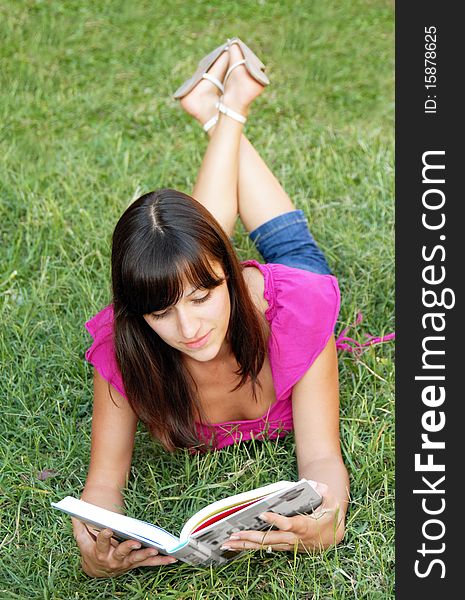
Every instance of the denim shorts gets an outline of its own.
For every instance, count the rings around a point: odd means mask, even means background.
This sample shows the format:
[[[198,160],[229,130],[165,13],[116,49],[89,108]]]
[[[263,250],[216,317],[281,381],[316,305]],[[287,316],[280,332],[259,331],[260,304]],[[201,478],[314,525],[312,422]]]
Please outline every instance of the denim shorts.
[[[276,263],[321,274],[332,274],[323,253],[316,243],[309,230],[307,220],[302,210],[298,209],[278,216],[266,222],[248,234],[266,263]]]

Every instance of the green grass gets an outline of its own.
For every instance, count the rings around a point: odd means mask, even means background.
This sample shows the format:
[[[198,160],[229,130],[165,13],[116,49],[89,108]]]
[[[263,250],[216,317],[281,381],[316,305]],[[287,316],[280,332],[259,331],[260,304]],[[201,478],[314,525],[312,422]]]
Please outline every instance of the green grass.
[[[208,599],[386,599],[394,596],[394,372],[392,343],[371,348],[359,359],[347,353],[340,356],[342,446],[353,489],[346,538],[338,548],[314,557],[248,554],[218,569],[201,569],[182,564],[133,572],[112,580],[90,580],[81,571],[69,520],[50,509],[50,502],[68,494],[79,494],[85,480],[89,453],[93,373],[82,357],[90,341],[82,323],[109,302],[109,243],[114,223],[132,198],[157,187],[174,187],[190,193],[207,139],[169,96],[208,51],[228,37],[239,35],[265,59],[272,84],[254,104],[245,130],[295,202],[307,214],[314,235],[326,251],[343,293],[339,330],[362,312],[365,318],[354,335],[363,342],[363,332],[382,334],[394,330],[393,184],[393,6],[386,0],[202,2],[198,0],[86,1],[1,0],[0,5],[0,232],[1,389],[0,508],[0,598],[11,599],[163,598]],[[137,437],[132,479],[126,495],[129,513],[155,521],[175,532],[195,509],[226,494],[296,474],[293,436],[279,442],[249,443],[200,457],[184,452],[168,455],[141,428]],[[240,258],[258,257],[239,226],[236,241]],[[41,482],[37,474],[44,469],[54,470],[53,476]]]

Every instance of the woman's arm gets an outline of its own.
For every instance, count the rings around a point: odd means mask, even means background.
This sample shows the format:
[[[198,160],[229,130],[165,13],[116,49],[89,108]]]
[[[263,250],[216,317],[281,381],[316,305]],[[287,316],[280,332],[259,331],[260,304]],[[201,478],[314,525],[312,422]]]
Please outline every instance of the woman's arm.
[[[287,517],[265,512],[267,522],[278,527],[279,531],[256,532],[246,531],[235,534],[224,546],[234,549],[256,549],[270,546],[276,550],[293,550],[296,546],[300,551],[320,550],[340,542],[344,536],[345,518],[349,496],[349,484],[348,475],[341,456],[339,432],[339,392],[337,356],[334,337],[331,337],[325,348],[306,373],[293,388],[293,417],[299,478],[305,478],[318,482],[316,487],[323,497],[323,504],[311,515],[302,515]]]
[[[332,511],[333,519],[331,527],[327,527],[322,538],[324,547],[341,541],[344,534],[345,516],[349,499],[349,481],[347,471],[341,455],[339,425],[339,384],[337,354],[334,337],[332,336],[324,349],[304,376],[293,388],[293,416],[299,477],[313,480],[325,485],[320,487],[324,500],[321,510]],[[326,515],[320,522],[320,527],[331,521]],[[335,518],[336,522],[333,528]]]
[[[124,510],[122,491],[126,484],[130,469],[136,428],[138,420],[127,400],[105,381],[95,369],[94,374],[94,400],[92,422],[91,455],[89,469],[82,499],[107,509],[119,512]]]
[[[118,512],[124,511],[122,490],[126,484],[130,469],[135,435],[138,420],[127,401],[95,371],[94,376],[94,401],[92,425],[91,460],[87,479],[82,496],[83,500],[101,507]],[[112,532],[107,529],[101,531],[96,535],[77,519],[73,519],[74,536],[81,552],[83,570],[89,575],[95,577],[105,577],[117,575],[131,568],[142,566],[151,566],[175,562],[169,557],[160,557],[155,549],[140,549],[140,543],[132,539],[118,544],[112,537]]]
[[[339,383],[337,353],[334,338],[332,336],[325,348],[301,380],[293,388],[293,416],[299,477],[316,480],[329,486],[337,498],[345,514],[347,508],[349,484],[347,472],[343,462],[340,447],[339,418]]]

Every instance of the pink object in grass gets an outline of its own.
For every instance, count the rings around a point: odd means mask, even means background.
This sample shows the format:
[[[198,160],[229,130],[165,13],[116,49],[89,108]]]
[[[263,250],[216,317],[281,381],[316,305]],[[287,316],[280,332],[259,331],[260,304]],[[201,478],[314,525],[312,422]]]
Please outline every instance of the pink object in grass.
[[[395,339],[395,332],[393,332],[384,336],[375,336],[368,334],[364,335],[369,338],[365,343],[361,343],[350,337],[346,336],[346,333],[351,329],[357,326],[362,321],[363,317],[362,313],[358,311],[356,321],[342,330],[336,340],[336,346],[338,350],[348,351],[358,355],[362,354],[366,348],[372,345],[387,342]]]

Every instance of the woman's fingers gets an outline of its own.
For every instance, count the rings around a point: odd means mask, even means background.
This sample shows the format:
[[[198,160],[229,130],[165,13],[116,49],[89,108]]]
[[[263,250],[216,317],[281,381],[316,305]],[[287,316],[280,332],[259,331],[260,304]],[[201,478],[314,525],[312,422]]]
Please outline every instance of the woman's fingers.
[[[227,547],[234,550],[249,549],[255,549],[272,546],[275,549],[288,550],[293,548],[299,542],[295,534],[291,529],[290,519],[273,513],[265,513],[265,515],[272,514],[277,527],[278,525],[276,517],[281,517],[279,524],[286,529],[280,530],[271,530],[271,529],[259,531],[249,530],[251,531],[243,531],[233,534],[229,539],[224,542],[223,547]]]
[[[276,527],[282,531],[291,531],[293,528],[293,523],[292,519],[295,517],[288,517],[272,512],[267,512],[260,515],[260,516],[265,522]]]
[[[156,566],[174,564],[172,563],[178,562],[176,558],[169,556],[160,555],[156,556],[152,556],[140,562],[133,564],[134,568],[150,566]]]
[[[333,519],[335,513],[334,509],[320,507],[313,513],[288,517],[275,513],[270,512],[263,515],[264,519],[268,523],[277,527],[279,530],[292,532],[298,536],[308,536],[316,533],[324,526]]]
[[[229,542],[221,547],[224,549],[228,549],[237,551],[250,550],[257,550],[261,549],[265,550],[272,549],[270,550],[288,551],[293,550],[296,544],[291,544],[286,542],[274,543],[268,543],[264,544],[247,540],[242,540],[240,541],[234,542],[234,545]]]
[[[137,563],[141,563],[147,559],[157,557],[159,554],[157,550],[153,548],[145,548],[140,550],[133,550],[128,557],[129,563],[135,566],[138,566]]]
[[[272,512],[267,512],[260,516],[267,522],[267,523],[276,527],[283,532],[290,532],[297,536],[301,536],[308,532],[308,530],[313,524],[309,522],[308,515],[297,515],[292,517],[288,517]],[[270,531],[271,534],[274,531]]]
[[[136,568],[144,566],[154,566],[174,563],[178,560],[170,556],[160,555],[158,551],[154,548],[145,548],[137,550],[130,548],[128,553],[126,546],[123,550],[118,549],[113,552],[112,560],[117,560],[121,562],[121,567],[125,570],[132,568]]]
[[[111,536],[112,538],[113,532],[109,529],[102,529],[98,534],[96,540],[96,550],[98,554],[104,555],[108,553],[111,547],[110,540]]]
[[[261,516],[266,522],[278,528],[277,530],[272,529],[259,531],[244,531],[233,534],[229,539],[224,542],[223,547],[234,550],[266,548],[270,547],[275,550],[291,550],[297,547],[315,547],[321,545],[321,534],[328,525],[334,518],[334,510],[328,509],[323,509],[314,515],[299,515],[288,517],[272,512],[265,513]]]
[[[73,518],[73,535],[81,551],[90,551],[94,548],[95,544],[95,537],[90,534],[86,526],[82,522],[78,520]]]
[[[118,570],[125,570],[142,566],[152,566],[166,564],[170,564],[177,561],[173,557],[167,556],[159,556],[159,551],[155,548],[141,548],[141,544],[134,540],[128,540],[118,544],[108,555],[108,563],[115,567],[118,565]]]
[[[72,517],[73,535],[74,539],[79,543],[84,537],[89,538],[89,536],[85,527],[83,523],[77,519],[73,518]]]
[[[131,554],[135,553],[141,546],[140,542],[129,540],[124,542],[119,543],[114,549],[113,554],[113,558],[120,561],[123,561]],[[154,551],[158,553],[155,549]]]
[[[254,548],[273,546],[289,546],[293,547],[297,540],[296,536],[292,533],[279,531],[244,531],[239,534],[235,534],[233,538],[225,541],[223,546],[231,547],[231,549]],[[244,547],[244,542],[248,543]],[[247,545],[249,542],[252,546]]]

